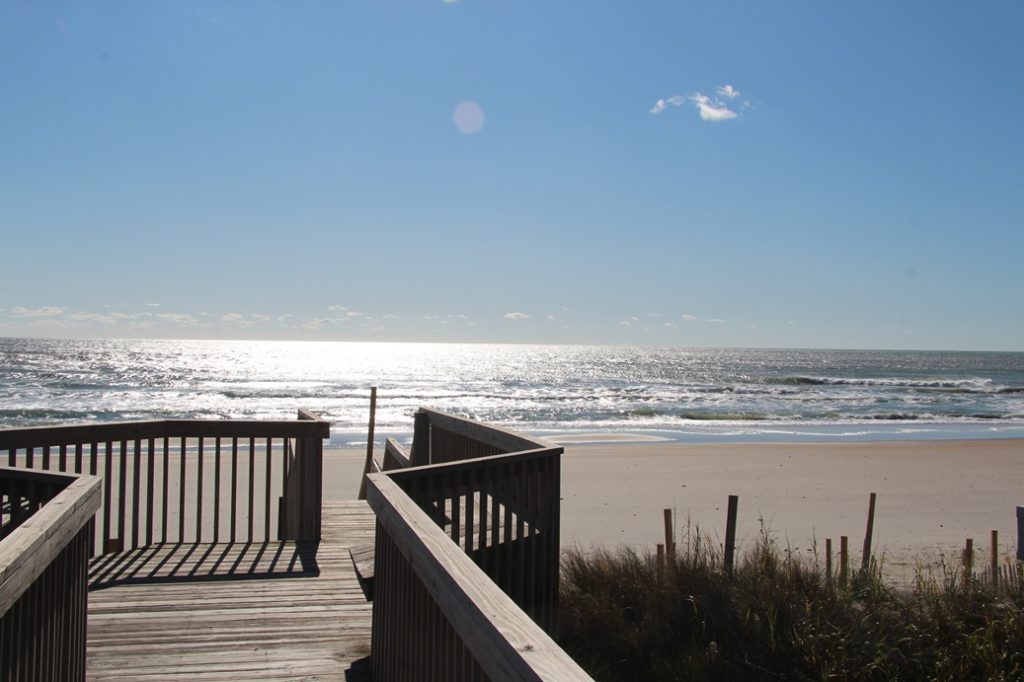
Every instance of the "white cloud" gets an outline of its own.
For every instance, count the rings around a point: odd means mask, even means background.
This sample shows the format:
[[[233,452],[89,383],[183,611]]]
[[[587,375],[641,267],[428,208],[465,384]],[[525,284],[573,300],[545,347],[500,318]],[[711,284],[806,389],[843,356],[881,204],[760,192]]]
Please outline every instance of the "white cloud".
[[[327,310],[331,312],[342,312],[349,311],[347,307],[340,305],[327,305]]]
[[[713,122],[718,122],[737,118],[738,114],[727,107],[724,103],[719,100],[712,100],[709,97],[698,92],[690,96],[690,99],[696,106],[702,119]]]
[[[117,322],[113,315],[109,316],[96,313],[73,313],[68,315],[68,318],[76,322],[100,324],[106,326],[114,325]]]
[[[220,320],[227,322],[236,322],[242,320],[244,316],[238,313],[227,313],[222,316]]]
[[[632,323],[630,321],[622,320],[624,321],[620,321],[619,325],[622,326],[631,327]]]
[[[683,314],[682,313],[681,318],[686,321],[695,321],[699,319],[696,315],[688,314]]]
[[[667,328],[678,328],[677,324],[673,322],[665,322],[663,326]]]
[[[518,319],[527,319],[530,317],[528,314],[520,312],[510,312],[503,315],[504,319],[511,319],[509,320]]]
[[[738,103],[741,109],[746,109],[750,107],[750,101],[738,102],[742,93],[730,84],[715,87],[715,97],[709,96],[700,91],[685,95],[674,95],[656,101],[649,111],[652,115],[656,115],[661,113],[670,106],[680,107],[687,102],[693,103],[702,119],[711,122],[719,122],[738,118],[739,114],[731,106],[732,101]]]
[[[162,321],[175,323],[181,325],[195,326],[199,324],[199,322],[196,318],[189,314],[167,313],[159,313],[152,316]]]
[[[655,115],[662,113],[669,104],[676,107],[680,106],[685,102],[685,98],[680,95],[674,95],[667,98],[657,100],[654,105],[648,112]]]
[[[712,318],[708,320],[709,323],[718,324],[723,324],[727,323],[727,320],[719,318]]]
[[[721,97],[731,100],[735,99],[741,94],[731,85],[727,84],[716,88],[716,94]]]
[[[56,306],[44,306],[39,308],[29,309],[21,306],[17,306],[11,309],[10,314],[15,317],[34,318],[48,318],[58,316],[64,314],[64,309]]]

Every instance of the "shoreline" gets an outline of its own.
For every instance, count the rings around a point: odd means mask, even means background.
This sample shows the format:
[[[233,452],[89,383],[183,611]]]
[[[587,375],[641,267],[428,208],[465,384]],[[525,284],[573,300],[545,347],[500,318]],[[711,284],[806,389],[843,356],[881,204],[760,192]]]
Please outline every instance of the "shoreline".
[[[872,551],[882,562],[885,579],[909,585],[917,569],[938,571],[943,563],[958,568],[965,538],[974,538],[976,568],[989,565],[990,530],[998,530],[1001,558],[1016,556],[1016,504],[1024,504],[1024,439],[988,439],[827,442],[688,443],[619,440],[614,442],[575,442],[566,444],[562,464],[561,545],[588,550],[601,546],[611,549],[621,545],[651,549],[664,540],[663,509],[675,510],[677,542],[682,549],[687,529],[722,544],[728,495],[739,495],[737,543],[740,552],[754,544],[763,526],[780,547],[808,557],[824,553],[825,539],[831,537],[835,554],[842,534],[849,537],[851,564],[859,567],[870,492],[877,494]],[[366,446],[325,450],[325,497],[351,496],[357,488]]]

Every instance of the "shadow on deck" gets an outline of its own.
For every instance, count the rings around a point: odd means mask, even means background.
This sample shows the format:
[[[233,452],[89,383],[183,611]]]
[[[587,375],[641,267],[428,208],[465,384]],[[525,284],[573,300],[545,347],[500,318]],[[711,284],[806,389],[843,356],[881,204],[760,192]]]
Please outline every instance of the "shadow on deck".
[[[348,554],[352,547],[373,542],[375,517],[364,501],[324,502],[322,536],[320,544],[287,542],[186,545],[158,545],[96,558],[90,566],[90,590],[88,608],[87,680],[276,680],[297,679],[368,680],[372,605],[366,601]]]

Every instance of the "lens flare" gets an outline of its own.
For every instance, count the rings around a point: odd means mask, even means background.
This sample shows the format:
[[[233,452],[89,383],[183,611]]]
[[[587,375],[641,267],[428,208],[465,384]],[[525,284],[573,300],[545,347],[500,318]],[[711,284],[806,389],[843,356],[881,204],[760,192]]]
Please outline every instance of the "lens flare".
[[[480,132],[484,125],[485,119],[485,113],[476,101],[462,101],[455,107],[453,118],[454,123],[457,129],[465,135],[474,135]]]

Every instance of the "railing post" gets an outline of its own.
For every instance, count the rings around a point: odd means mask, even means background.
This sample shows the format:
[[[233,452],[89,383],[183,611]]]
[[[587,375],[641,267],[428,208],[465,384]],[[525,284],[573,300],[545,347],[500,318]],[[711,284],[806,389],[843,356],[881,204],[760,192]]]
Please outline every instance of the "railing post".
[[[412,446],[410,461],[410,465],[414,467],[430,464],[430,428],[429,417],[427,413],[419,410],[414,417],[414,436]]]

